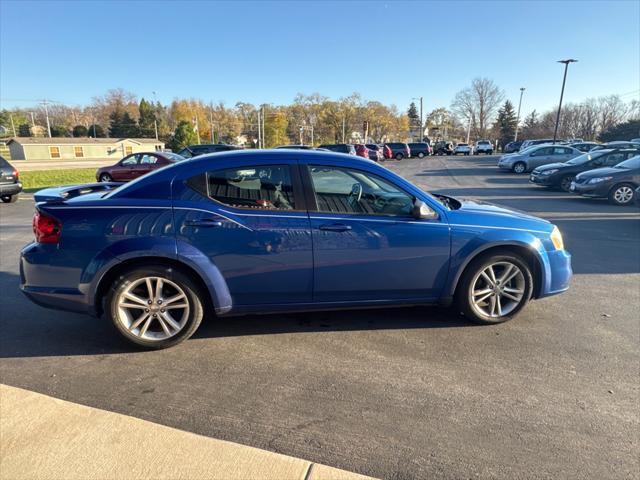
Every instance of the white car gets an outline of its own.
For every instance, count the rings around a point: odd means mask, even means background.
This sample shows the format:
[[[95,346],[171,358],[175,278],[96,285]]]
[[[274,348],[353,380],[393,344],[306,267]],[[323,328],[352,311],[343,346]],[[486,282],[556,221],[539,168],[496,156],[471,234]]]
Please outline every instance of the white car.
[[[479,140],[478,142],[477,140],[475,147],[474,154],[478,155],[482,153],[488,154],[489,155],[493,154],[493,145],[490,141],[486,140]]]
[[[466,155],[470,155],[471,151],[471,147],[468,144],[464,143],[458,143],[454,149],[453,154],[454,155],[462,154]]]

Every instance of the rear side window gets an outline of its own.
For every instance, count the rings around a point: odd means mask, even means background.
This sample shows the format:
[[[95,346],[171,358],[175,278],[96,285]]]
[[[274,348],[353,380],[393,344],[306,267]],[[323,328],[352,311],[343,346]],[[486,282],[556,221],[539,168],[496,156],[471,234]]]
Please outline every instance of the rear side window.
[[[295,204],[290,167],[285,165],[262,166],[251,166],[213,171],[207,174],[208,191],[209,197],[228,206],[236,208],[246,208],[266,210],[295,210]]]

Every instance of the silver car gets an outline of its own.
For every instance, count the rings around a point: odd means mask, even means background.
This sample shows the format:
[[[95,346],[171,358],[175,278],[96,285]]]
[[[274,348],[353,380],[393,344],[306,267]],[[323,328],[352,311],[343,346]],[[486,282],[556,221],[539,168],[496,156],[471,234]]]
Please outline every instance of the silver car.
[[[542,145],[536,145],[512,154],[504,155],[498,160],[498,168],[512,171],[515,173],[521,174],[532,171],[535,168],[544,165],[554,163],[563,163],[583,153],[577,149],[564,145],[553,145],[546,144]]]

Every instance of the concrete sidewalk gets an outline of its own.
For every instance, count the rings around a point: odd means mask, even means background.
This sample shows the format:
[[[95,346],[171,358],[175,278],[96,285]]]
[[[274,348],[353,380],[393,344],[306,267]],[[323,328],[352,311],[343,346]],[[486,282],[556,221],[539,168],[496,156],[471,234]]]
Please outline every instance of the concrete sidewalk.
[[[303,460],[229,442],[213,439],[123,415],[80,405],[13,387],[0,385],[0,479],[14,480],[25,479],[69,480],[106,479],[181,479],[198,480],[202,479],[319,480],[362,480],[370,478]]]

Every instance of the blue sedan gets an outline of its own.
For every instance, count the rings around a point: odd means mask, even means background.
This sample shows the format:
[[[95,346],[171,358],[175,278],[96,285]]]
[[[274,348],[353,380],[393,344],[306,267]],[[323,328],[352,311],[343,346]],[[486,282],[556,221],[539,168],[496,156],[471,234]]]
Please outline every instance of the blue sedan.
[[[558,228],[544,220],[496,206],[427,193],[372,161],[328,152],[273,150],[256,152],[242,151],[206,155],[163,168],[126,185],[98,184],[44,190],[37,193],[33,224],[36,240],[23,248],[20,262],[21,290],[41,306],[106,316],[125,339],[145,348],[166,348],[191,337],[205,316],[229,316],[242,314],[430,304],[455,305],[467,318],[480,323],[499,323],[513,318],[530,300],[566,291],[573,271]]]

